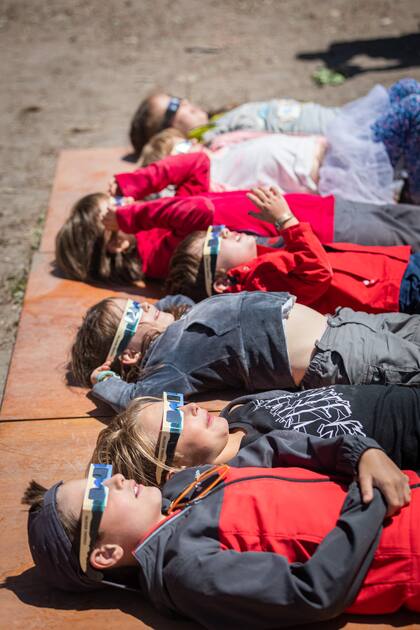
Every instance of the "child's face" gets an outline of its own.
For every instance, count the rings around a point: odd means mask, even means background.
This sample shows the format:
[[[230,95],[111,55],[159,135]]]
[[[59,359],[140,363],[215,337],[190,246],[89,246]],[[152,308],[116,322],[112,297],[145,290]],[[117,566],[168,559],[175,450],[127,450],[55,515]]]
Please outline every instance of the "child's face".
[[[179,130],[184,134],[188,134],[189,131],[193,129],[208,124],[208,115],[204,110],[190,102],[186,99],[182,99],[181,103],[173,119],[171,126]],[[157,111],[157,112],[161,113],[162,120],[170,101],[170,96],[166,94],[160,94],[155,97],[153,104]]]
[[[229,433],[227,420],[221,417],[212,415],[206,410],[192,402],[180,407],[184,412],[184,420],[182,432],[177,444],[176,450],[180,463],[185,466],[212,463],[227,445]],[[162,421],[163,405],[162,401],[145,406],[139,414],[138,421],[143,431],[152,439],[153,443],[157,443]]]
[[[257,256],[257,249],[255,237],[241,232],[231,231],[226,229],[222,231],[220,239],[220,249],[217,258],[216,271],[226,271],[232,268],[250,261]]]
[[[220,246],[216,264],[216,281],[214,287],[217,282],[217,276],[223,276],[226,272],[235,267],[249,262],[257,256],[257,249],[256,240],[254,236],[239,232],[231,231],[226,228],[220,234]],[[195,256],[202,257],[205,237],[195,239],[191,245],[189,253]]]
[[[154,330],[160,332],[164,332],[170,324],[174,323],[174,317],[171,313],[167,313],[158,309],[153,305],[145,301],[139,300],[143,310],[142,316],[135,334],[131,340],[128,347],[133,347],[141,346],[142,341],[145,333]],[[126,304],[126,299],[117,298],[113,301],[122,317]]]
[[[110,488],[107,505],[103,514],[100,527],[101,535],[100,544],[117,544],[123,549],[124,553],[122,564],[134,564],[130,552],[147,532],[163,518],[161,511],[161,493],[158,488],[139,485],[133,480],[126,480],[122,474],[115,474],[103,484]],[[71,514],[76,517],[80,518],[86,484],[86,479],[67,482],[60,486],[57,492],[57,506],[62,513]]]
[[[119,357],[120,361],[124,364],[128,365],[132,365],[137,363],[141,357],[141,352],[144,340],[146,335],[154,332],[163,333],[174,321],[174,317],[171,313],[167,313],[159,310],[153,305],[139,299],[143,310],[142,316],[135,333],[126,347]],[[121,319],[126,305],[127,299],[113,298],[113,308]]]

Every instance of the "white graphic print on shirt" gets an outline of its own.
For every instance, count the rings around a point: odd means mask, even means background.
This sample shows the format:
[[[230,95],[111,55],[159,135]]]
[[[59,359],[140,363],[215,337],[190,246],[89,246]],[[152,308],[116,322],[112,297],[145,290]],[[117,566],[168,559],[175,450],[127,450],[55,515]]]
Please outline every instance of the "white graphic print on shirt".
[[[352,435],[366,435],[360,422],[352,418],[351,406],[349,401],[345,400],[335,389],[328,387],[296,393],[285,393],[280,397],[267,400],[253,400],[254,410],[262,408],[267,410],[282,429],[296,430],[306,433],[311,425],[317,424],[317,434],[323,438],[329,438],[345,434]],[[309,433],[314,434],[313,430]]]

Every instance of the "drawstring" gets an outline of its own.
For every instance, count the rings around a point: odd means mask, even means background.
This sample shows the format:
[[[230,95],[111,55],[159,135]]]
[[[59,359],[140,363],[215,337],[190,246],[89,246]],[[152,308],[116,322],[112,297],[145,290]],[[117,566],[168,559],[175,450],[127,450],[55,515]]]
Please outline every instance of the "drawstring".
[[[183,501],[184,497],[188,495],[193,489],[198,489],[202,483],[215,474],[216,478],[194,498],[194,500],[203,498],[220,483],[226,478],[230,467],[225,464],[223,465],[217,465],[202,473],[182,491],[180,495],[171,502],[168,509],[167,514],[172,515],[176,510],[186,508],[191,501],[187,500]]]

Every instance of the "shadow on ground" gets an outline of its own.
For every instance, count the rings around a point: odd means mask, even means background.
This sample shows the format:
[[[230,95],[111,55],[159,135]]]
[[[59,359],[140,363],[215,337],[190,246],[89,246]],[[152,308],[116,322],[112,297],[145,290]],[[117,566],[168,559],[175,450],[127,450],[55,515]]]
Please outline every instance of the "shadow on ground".
[[[402,70],[420,66],[420,33],[413,33],[395,37],[390,37],[340,42],[332,42],[326,50],[311,52],[301,52],[296,54],[297,60],[321,60],[328,69],[342,73],[346,78],[369,72],[385,72],[391,70]],[[360,55],[366,56],[372,59],[386,60],[390,63],[364,67],[356,63],[351,63],[354,58]]]
[[[83,593],[66,593],[53,589],[49,589],[45,582],[40,577],[36,569],[32,567],[19,575],[7,577],[0,588],[12,591],[21,602],[39,608],[85,611],[92,610],[108,610],[119,609],[124,613],[130,615],[157,630],[193,630],[199,626],[186,621],[172,620],[161,615],[150,606],[141,596],[131,592],[110,587],[97,592]]]
[[[83,593],[65,593],[49,588],[39,575],[36,569],[33,567],[26,570],[19,575],[7,577],[0,587],[13,592],[19,600],[26,604],[39,608],[85,611],[92,610],[106,610],[119,609],[124,613],[137,619],[156,630],[199,630],[200,625],[180,619],[171,619],[161,615],[147,602],[135,593],[118,589],[108,588],[97,592]],[[325,630],[341,630],[348,622],[357,623],[361,628],[365,625],[367,630],[372,627],[373,623],[387,624],[392,627],[398,628],[418,622],[418,615],[403,612],[390,616],[351,616],[343,615],[336,619],[319,624],[315,627]],[[300,630],[313,630],[313,625],[300,625]]]

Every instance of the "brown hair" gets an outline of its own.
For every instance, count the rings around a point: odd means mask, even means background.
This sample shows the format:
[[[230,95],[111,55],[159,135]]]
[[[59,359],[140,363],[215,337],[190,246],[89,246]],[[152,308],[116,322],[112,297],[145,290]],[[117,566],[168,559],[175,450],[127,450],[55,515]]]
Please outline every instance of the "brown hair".
[[[177,469],[161,462],[155,455],[156,443],[142,429],[139,419],[139,415],[146,407],[155,402],[162,402],[162,398],[154,397],[141,397],[132,401],[126,410],[117,415],[111,423],[99,433],[91,461],[107,464],[113,464],[113,473],[121,473],[128,479],[133,479],[138,483],[151,486],[157,486],[156,475],[156,468],[159,466],[167,472]]]
[[[29,512],[35,512],[42,508],[45,494],[47,489],[36,481],[32,480],[28,485],[21,500],[22,504],[30,506]],[[80,534],[80,519],[69,513],[62,512],[57,504],[56,507],[61,523],[69,539],[72,543],[76,540]]]
[[[130,283],[142,277],[140,260],[136,248],[133,247],[122,253],[111,253],[107,251],[107,244],[105,238],[105,232],[99,217],[100,212],[99,203],[102,199],[107,197],[101,193],[94,193],[81,198],[73,207],[69,217],[56,236],[55,247],[56,263],[58,267],[68,278],[85,281],[109,281],[119,283]]]
[[[165,93],[159,90],[155,90],[145,99],[141,102],[133,117],[130,125],[129,134],[130,140],[135,152],[136,156],[139,156],[145,144],[157,133],[161,130],[162,120],[162,116],[155,111],[153,106],[155,98],[159,95]]]
[[[114,298],[106,298],[88,309],[78,330],[71,351],[70,369],[78,384],[91,387],[90,377],[92,371],[104,363],[106,359],[113,340],[122,316],[123,312],[116,303]],[[154,329],[144,335],[141,346],[139,363],[126,370],[116,356],[110,368],[120,375],[125,381],[132,382],[138,380],[143,372],[142,365],[145,354],[150,345],[160,333]],[[175,319],[179,319],[190,306],[182,305],[167,310],[173,314]]]
[[[144,167],[154,162],[158,161],[171,154],[176,140],[185,139],[186,137],[181,131],[170,127],[154,135],[148,143],[144,145],[138,163],[138,167]]]
[[[176,294],[180,293],[189,297],[197,302],[208,297],[205,288],[205,281],[203,257],[201,251],[201,247],[197,248],[198,241],[203,240],[207,233],[203,231],[196,231],[187,236],[177,247],[171,259],[168,275],[165,284],[165,290],[170,294]],[[200,253],[195,250],[199,249]]]

